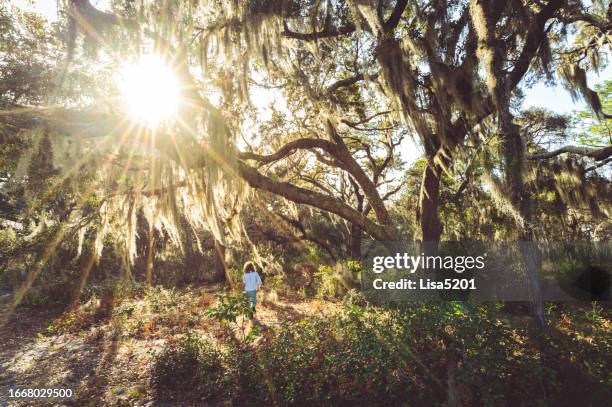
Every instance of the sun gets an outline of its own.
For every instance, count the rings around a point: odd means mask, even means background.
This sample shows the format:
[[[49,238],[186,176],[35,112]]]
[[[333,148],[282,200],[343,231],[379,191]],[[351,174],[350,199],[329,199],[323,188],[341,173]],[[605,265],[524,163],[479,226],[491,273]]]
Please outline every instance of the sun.
[[[164,61],[160,55],[151,54],[143,56],[136,62],[132,64],[127,64],[121,69],[119,86],[122,98],[131,119],[149,127],[156,127],[159,123],[171,119],[177,112],[180,96],[179,83],[175,73]]]

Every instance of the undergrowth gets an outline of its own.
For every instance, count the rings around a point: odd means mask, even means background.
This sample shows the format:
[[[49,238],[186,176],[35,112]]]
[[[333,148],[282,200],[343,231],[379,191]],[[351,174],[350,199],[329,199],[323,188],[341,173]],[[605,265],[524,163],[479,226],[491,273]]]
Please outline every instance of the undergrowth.
[[[308,317],[298,322],[286,323],[264,334],[258,342],[236,339],[214,344],[202,338],[197,339],[191,334],[178,344],[172,344],[154,357],[153,382],[159,397],[186,397],[183,385],[174,386],[175,380],[187,371],[198,372],[192,378],[193,397],[211,400],[221,399],[244,405],[446,405],[451,397],[464,405],[533,405],[581,400],[588,405],[604,405],[611,383],[598,382],[594,378],[607,376],[601,369],[601,351],[610,345],[601,336],[594,340],[599,352],[581,350],[575,345],[567,362],[576,368],[574,379],[589,384],[585,389],[572,389],[573,396],[568,396],[567,365],[558,361],[567,357],[556,346],[572,346],[565,342],[572,336],[551,339],[543,354],[537,344],[529,339],[533,332],[515,327],[506,319],[501,304],[476,305],[457,302],[443,303],[415,303],[386,309],[357,305],[361,301],[352,294],[347,297],[342,311],[330,317]],[[585,323],[595,319],[592,309],[583,316]],[[605,324],[605,317],[596,320]],[[599,364],[589,371],[586,367]],[[585,360],[575,364],[576,358]],[[609,329],[601,325],[598,330]]]

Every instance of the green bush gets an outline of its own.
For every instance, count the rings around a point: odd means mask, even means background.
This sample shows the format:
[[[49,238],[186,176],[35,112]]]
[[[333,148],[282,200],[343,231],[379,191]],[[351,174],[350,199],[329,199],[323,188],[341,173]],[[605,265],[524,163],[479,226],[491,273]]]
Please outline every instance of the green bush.
[[[403,364],[397,344],[378,334],[379,324],[370,319],[364,319],[359,312],[345,314],[328,320],[316,318],[307,319],[296,325],[283,327],[274,339],[266,343],[261,351],[264,356],[265,370],[273,383],[276,398],[283,404],[296,405],[398,405],[403,400],[408,400],[411,388],[411,384],[403,374]]]
[[[238,405],[270,405],[270,394],[267,381],[265,377],[259,358],[260,353],[248,342],[239,342],[235,341],[230,344],[225,357],[225,382],[227,383],[228,397]]]
[[[363,293],[355,289],[350,289],[344,297],[342,301],[345,306],[364,306],[368,303]]]
[[[157,392],[159,398],[163,399],[189,397],[208,399],[224,395],[224,382],[222,362],[223,355],[208,342],[189,332],[180,342],[166,346],[161,353],[155,355],[152,372],[152,383]]]
[[[277,293],[285,293],[287,290],[287,285],[285,281],[283,276],[279,274],[272,276],[266,281],[266,286],[271,290]]]
[[[536,344],[529,341],[529,332],[520,330],[506,322],[501,305],[493,304],[476,305],[460,302],[399,304],[387,309],[359,306],[359,299],[353,294],[347,296],[342,311],[332,316],[306,318],[299,322],[285,323],[267,333],[258,341],[232,341],[220,352],[200,340],[188,337],[178,345],[169,345],[156,360],[154,374],[157,389],[173,390],[199,389],[197,395],[204,398],[220,396],[239,405],[332,405],[371,406],[390,405],[448,405],[452,397],[463,405],[535,405],[563,401],[563,385],[573,373],[562,367],[558,360],[543,362]],[[605,398],[604,385],[589,382],[591,387],[579,390],[587,405],[599,405]],[[579,366],[581,371],[590,373],[594,377],[605,377],[605,362],[595,363],[602,353],[593,351],[593,355],[581,355],[582,360],[589,360],[589,366]],[[585,323],[593,320],[602,325],[605,318],[592,316],[604,312],[595,308],[583,317]],[[551,341],[552,349],[571,349],[571,344],[561,342],[557,339]],[[591,341],[600,348],[605,347],[606,339],[593,333]]]
[[[236,323],[239,316],[242,316],[252,318],[253,312],[249,304],[249,297],[243,292],[229,292],[218,295],[218,303],[215,307],[207,308],[206,315],[221,322],[231,322]]]
[[[330,300],[343,298],[350,289],[355,288],[359,286],[359,274],[360,262],[348,261],[347,263],[339,262],[331,266],[325,265],[321,265],[315,275],[314,274],[317,297]]]

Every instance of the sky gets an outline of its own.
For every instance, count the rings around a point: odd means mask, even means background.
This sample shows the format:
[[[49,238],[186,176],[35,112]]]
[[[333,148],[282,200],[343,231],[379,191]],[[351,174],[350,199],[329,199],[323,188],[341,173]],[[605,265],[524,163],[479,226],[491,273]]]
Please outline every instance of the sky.
[[[57,20],[57,0],[9,0],[9,3],[27,11],[32,11],[40,14],[50,21],[54,21]],[[91,4],[104,10],[109,8],[110,0],[91,0]]]
[[[583,101],[574,101],[567,90],[558,84],[553,86],[539,82],[530,89],[525,89],[525,98],[523,104],[523,108],[539,107],[548,109],[556,113],[567,114],[577,110],[584,110],[586,106]],[[25,10],[32,11],[39,13],[52,22],[57,19],[57,4],[56,0],[11,0],[9,3]],[[407,139],[400,147],[401,153],[404,158],[409,164],[418,159],[422,152],[413,140]],[[612,79],[612,61],[605,70],[598,74],[589,73],[587,77],[591,88],[596,84]],[[257,100],[252,100],[255,104],[261,106],[263,111],[267,110],[266,108],[275,97],[271,95],[267,95],[267,92],[263,91],[258,94]],[[104,10],[109,8],[110,0],[91,0],[92,5]]]
[[[526,95],[523,107],[544,107],[558,113],[569,113],[575,110],[580,110],[584,108],[584,104],[581,102],[576,103],[572,99],[569,93],[561,86],[549,86],[543,83],[539,83],[530,89],[526,89]],[[41,14],[51,21],[57,20],[57,4],[56,0],[11,0],[10,3],[28,11],[34,11]],[[589,83],[591,86],[606,80],[612,79],[612,63],[602,72],[598,75],[591,73],[588,74]],[[110,5],[110,0],[91,0],[92,4],[102,9],[108,9]]]
[[[573,101],[568,91],[563,86],[548,86],[544,83],[538,82],[534,87],[525,90],[525,99],[523,105],[524,108],[533,107],[543,107],[558,113],[570,113],[575,110],[584,110],[586,106],[583,101]],[[598,74],[591,72],[587,74],[588,83],[591,88],[607,80],[612,80],[612,59],[609,65],[603,71]]]

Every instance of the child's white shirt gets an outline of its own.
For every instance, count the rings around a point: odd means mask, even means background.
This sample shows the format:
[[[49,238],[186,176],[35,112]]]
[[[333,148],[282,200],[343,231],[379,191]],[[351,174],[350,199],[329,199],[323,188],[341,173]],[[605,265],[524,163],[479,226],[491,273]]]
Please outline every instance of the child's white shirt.
[[[259,287],[258,286],[262,284],[262,280],[257,272],[253,272],[249,273],[245,273],[243,276],[243,282],[245,285],[245,291],[251,291],[255,290]]]

